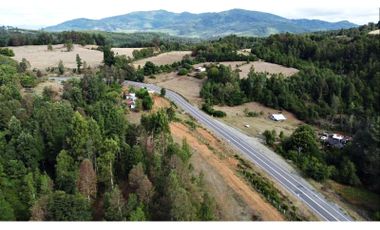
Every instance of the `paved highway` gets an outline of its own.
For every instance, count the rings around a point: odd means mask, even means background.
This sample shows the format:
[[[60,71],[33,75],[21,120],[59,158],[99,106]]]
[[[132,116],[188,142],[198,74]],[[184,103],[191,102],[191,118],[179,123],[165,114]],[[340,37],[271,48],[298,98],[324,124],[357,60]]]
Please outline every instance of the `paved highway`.
[[[255,164],[260,167],[271,176],[288,191],[305,204],[318,216],[323,220],[328,221],[352,221],[352,219],[336,204],[326,200],[320,193],[316,192],[308,182],[288,170],[260,152],[257,147],[249,143],[243,138],[245,134],[235,132],[231,132],[231,127],[226,127],[226,125],[221,123],[189,103],[182,97],[176,93],[170,90],[166,90],[166,97],[180,107],[199,122],[242,152],[246,156]],[[135,82],[126,81],[126,84],[138,87],[145,87],[150,90],[153,90],[159,93],[161,88],[155,85]]]

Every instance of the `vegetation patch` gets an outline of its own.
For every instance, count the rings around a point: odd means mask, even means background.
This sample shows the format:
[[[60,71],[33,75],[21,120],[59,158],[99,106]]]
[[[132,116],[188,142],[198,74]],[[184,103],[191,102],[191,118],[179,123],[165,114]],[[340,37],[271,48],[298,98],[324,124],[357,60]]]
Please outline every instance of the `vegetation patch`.
[[[238,171],[247,182],[249,182],[252,187],[257,191],[262,194],[263,197],[270,203],[281,213],[285,216],[287,220],[296,221],[307,220],[297,212],[297,208],[293,205],[291,201],[277,189],[274,186],[269,180],[265,178],[261,175],[253,170],[242,158],[235,154],[235,158],[239,161],[238,167]]]

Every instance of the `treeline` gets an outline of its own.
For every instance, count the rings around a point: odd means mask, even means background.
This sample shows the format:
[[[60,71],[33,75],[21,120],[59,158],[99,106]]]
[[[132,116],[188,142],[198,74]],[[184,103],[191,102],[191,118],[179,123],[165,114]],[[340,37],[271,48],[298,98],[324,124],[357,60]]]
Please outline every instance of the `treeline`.
[[[97,33],[81,32],[74,31],[56,32],[56,33],[40,31],[32,31],[12,28],[0,27],[0,46],[14,46],[33,45],[37,45],[60,44],[65,43],[69,41],[76,44],[86,45],[91,44],[102,46],[107,44],[106,38],[101,34]]]
[[[203,188],[202,178],[193,172],[189,161],[191,154],[189,145],[184,141],[182,145],[175,144],[171,138],[169,126],[170,119],[163,110],[143,116],[140,125],[131,125],[126,119],[120,84],[116,81],[108,81],[106,72],[102,70],[95,75],[86,75],[80,80],[70,80],[64,84],[62,99],[57,99],[57,94],[51,88],[45,88],[42,96],[20,95],[20,78],[22,74],[17,69],[17,63],[1,55],[0,74],[0,160],[0,220],[54,220],[59,221],[90,220],[131,221],[154,220],[213,220],[217,218],[215,203]]]
[[[70,41],[75,44],[88,45],[97,45],[102,46],[109,45],[115,47],[130,47],[135,48],[154,47],[154,48],[162,51],[181,50],[189,50],[196,43],[201,41],[197,39],[185,38],[176,37],[161,33],[151,33],[147,32],[131,33],[117,33],[97,31],[72,31],[54,32],[40,31],[26,30],[10,27],[0,27],[0,47],[9,46],[37,45],[60,44]]]

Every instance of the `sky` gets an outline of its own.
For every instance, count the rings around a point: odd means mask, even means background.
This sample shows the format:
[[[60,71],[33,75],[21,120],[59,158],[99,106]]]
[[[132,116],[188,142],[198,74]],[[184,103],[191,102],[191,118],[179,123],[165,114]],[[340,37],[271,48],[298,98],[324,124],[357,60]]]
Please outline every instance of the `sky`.
[[[266,12],[292,19],[304,18],[311,19],[318,19],[333,22],[345,20],[358,24],[365,24],[369,22],[377,22],[379,19],[379,14],[380,0],[316,0],[312,1],[306,0],[184,0],[95,0],[12,0],[2,1],[0,7],[0,25],[6,25],[15,26],[32,29],[38,29],[43,27],[57,24],[71,19],[80,18],[100,19],[101,18],[124,14],[135,11],[145,11],[162,9],[173,12],[183,12],[185,11],[194,13],[211,12],[218,12],[236,8]]]

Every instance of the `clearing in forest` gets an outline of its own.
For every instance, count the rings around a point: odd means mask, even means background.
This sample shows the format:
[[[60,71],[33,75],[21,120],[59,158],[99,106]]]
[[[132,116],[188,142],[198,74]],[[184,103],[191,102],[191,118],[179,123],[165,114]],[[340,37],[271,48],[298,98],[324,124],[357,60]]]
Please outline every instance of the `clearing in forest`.
[[[156,65],[162,65],[171,64],[175,62],[181,61],[184,56],[186,55],[190,55],[191,53],[191,51],[173,51],[171,52],[163,53],[156,56],[151,57],[139,60],[135,62],[134,63],[135,67],[141,66],[142,68],[145,64],[145,63],[149,61],[155,64]]]

